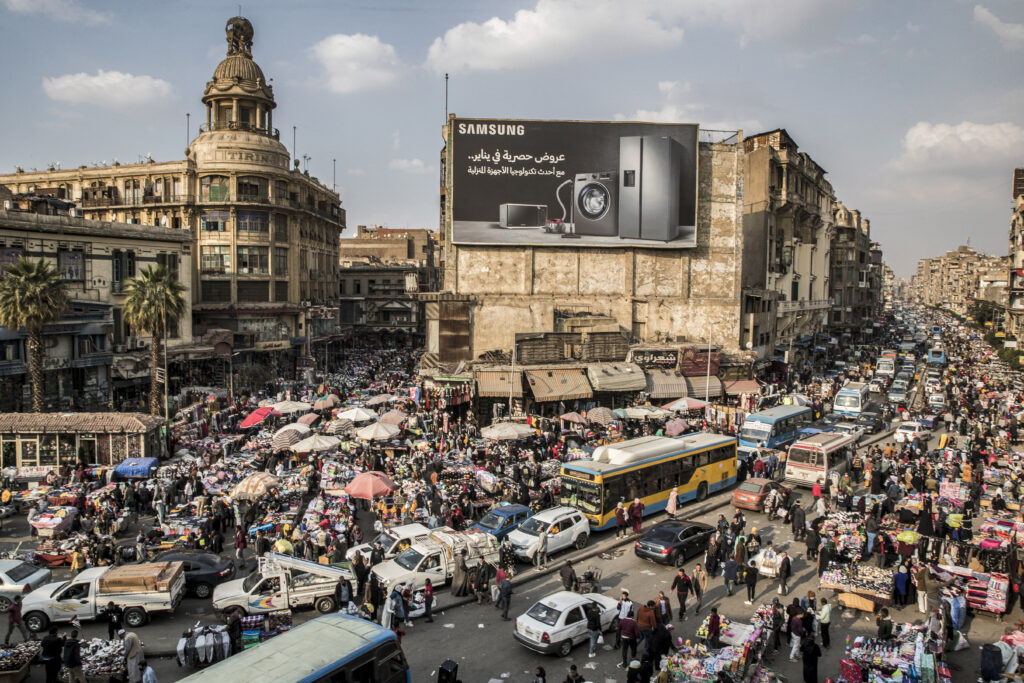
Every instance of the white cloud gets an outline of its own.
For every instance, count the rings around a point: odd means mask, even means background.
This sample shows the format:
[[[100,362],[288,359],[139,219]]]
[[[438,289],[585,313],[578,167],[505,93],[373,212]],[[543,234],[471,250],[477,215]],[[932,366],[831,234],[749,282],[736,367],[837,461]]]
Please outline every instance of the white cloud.
[[[632,120],[663,123],[699,123],[702,129],[717,130],[734,130],[741,129],[748,133],[761,131],[764,127],[757,118],[746,116],[743,110],[743,105],[738,103],[734,106],[728,102],[728,96],[724,92],[721,102],[715,92],[703,87],[694,87],[690,82],[668,81],[660,81],[657,86],[663,103],[659,109],[638,109],[630,114],[615,114],[615,120]],[[722,110],[740,114],[732,118],[719,116]],[[715,106],[707,104],[706,98],[716,102]],[[704,93],[704,97],[699,96],[698,92]]]
[[[397,82],[404,68],[393,46],[382,42],[379,37],[362,34],[334,34],[318,42],[310,48],[311,54],[320,64],[327,79],[328,88],[334,93],[349,94],[366,90],[385,88]]]
[[[157,104],[165,102],[172,93],[171,85],[166,81],[146,75],[136,75],[115,71],[98,70],[94,75],[83,72],[52,77],[44,77],[42,83],[43,90],[50,99],[77,104],[89,104],[110,108],[139,107]]]
[[[428,51],[427,66],[440,73],[477,70],[489,71],[548,66],[563,60],[610,58],[639,52],[662,49],[676,45],[682,40],[682,27],[664,25],[651,15],[651,10],[642,3],[630,3],[619,0],[538,0],[534,9],[518,10],[510,21],[494,17],[482,23],[466,22],[456,25],[434,41]]]
[[[1009,122],[986,124],[965,121],[955,125],[922,121],[911,127],[904,136],[901,155],[891,162],[892,167],[900,171],[940,173],[991,167],[1006,163],[1013,163],[1024,155],[1024,128]]]
[[[12,12],[22,14],[43,14],[59,21],[71,23],[81,23],[93,25],[107,22],[111,19],[107,13],[95,11],[84,7],[76,0],[2,0],[2,5]]]
[[[974,20],[991,30],[1001,41],[1007,49],[1019,49],[1024,47],[1024,24],[1003,22],[984,6],[977,4],[974,8]]]
[[[918,33],[920,30],[920,25],[912,22],[908,21],[906,25],[907,31],[911,33]]]
[[[432,167],[428,166],[421,159],[416,158],[412,159],[395,159],[391,160],[388,166],[389,170],[413,174],[425,174],[433,171]]]
[[[366,171],[361,168],[351,168],[347,170],[348,175],[355,176],[366,176]]]
[[[756,40],[772,39],[800,35],[802,40],[815,34],[808,28],[821,23],[830,24],[832,19],[849,8],[858,5],[852,0],[833,0],[829,2],[818,0],[775,0],[771,3],[758,0],[648,0],[659,16],[663,16],[668,20],[681,20],[690,25],[712,25],[730,27],[738,33],[741,46]],[[827,34],[830,39],[835,38],[834,27],[830,25]]]

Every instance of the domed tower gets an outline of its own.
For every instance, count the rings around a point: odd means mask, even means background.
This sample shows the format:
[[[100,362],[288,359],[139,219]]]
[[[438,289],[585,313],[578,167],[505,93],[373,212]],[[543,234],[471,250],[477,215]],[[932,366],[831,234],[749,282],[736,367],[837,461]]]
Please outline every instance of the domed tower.
[[[202,101],[207,107],[206,130],[242,130],[274,135],[272,123],[272,112],[276,105],[272,90],[259,66],[252,59],[253,28],[250,22],[242,17],[234,17],[228,20],[225,28],[228,47],[226,58],[216,67],[212,80],[207,83]]]

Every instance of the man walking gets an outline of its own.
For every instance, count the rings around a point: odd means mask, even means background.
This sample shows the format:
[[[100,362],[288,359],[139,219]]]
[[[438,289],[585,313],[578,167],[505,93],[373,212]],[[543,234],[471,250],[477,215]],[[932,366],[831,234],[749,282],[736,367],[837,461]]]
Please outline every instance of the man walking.
[[[502,619],[506,621],[510,620],[508,613],[511,597],[513,593],[512,585],[508,577],[506,576],[499,586],[499,597],[497,606],[502,607]]]
[[[686,620],[686,602],[688,595],[694,594],[694,589],[692,580],[686,573],[684,568],[680,567],[677,572],[669,589],[676,591],[677,599],[679,603],[679,619]]]
[[[758,570],[754,561],[750,561],[747,566],[745,577],[745,583],[747,590],[747,599],[744,603],[751,606],[756,596],[756,587],[759,576]]]
[[[73,629],[69,637],[64,642],[62,654],[63,665],[68,669],[68,683],[87,683],[83,670],[81,657],[80,644],[78,637],[79,633],[77,629]]]
[[[540,569],[544,569],[546,567],[548,548],[548,535],[546,529],[539,532],[537,546],[534,554],[533,561],[534,566]]]
[[[727,596],[731,597],[733,593],[733,589],[736,583],[738,576],[738,564],[733,557],[729,557],[723,568],[723,580],[727,592]]]
[[[797,502],[794,507],[791,514],[791,526],[794,539],[798,541],[804,538],[806,531],[806,515],[801,503]]]
[[[778,572],[779,584],[778,593],[784,595],[788,595],[788,587],[787,583],[789,578],[792,574],[792,570],[791,561],[787,552],[783,551],[780,556],[780,563]]]
[[[637,650],[637,642],[640,636],[640,632],[636,622],[631,613],[624,618],[620,618],[619,623],[618,632],[621,650],[621,662],[617,664],[618,668],[626,668],[627,662],[631,659],[635,658]]]
[[[831,607],[828,602],[827,598],[821,598],[821,607],[817,610],[816,615],[823,647],[827,649],[830,647],[830,635],[829,631],[831,620]]]
[[[29,640],[29,634],[23,622],[22,613],[22,596],[18,595],[14,599],[11,605],[8,609],[8,628],[4,643],[5,647],[9,645],[12,632],[16,629],[20,631],[25,641]]]
[[[699,564],[695,567],[694,571],[692,584],[696,601],[695,614],[699,614],[702,606],[702,598],[707,589],[708,577],[702,566]]]
[[[49,629],[48,635],[42,638],[41,645],[40,659],[44,665],[46,679],[46,683],[58,683],[59,670],[62,664],[62,653],[65,640],[58,636],[58,628],[54,626]]]
[[[601,634],[601,611],[597,603],[592,602],[586,616],[589,639],[589,650],[588,657],[593,659],[596,655],[596,648],[597,642]]]

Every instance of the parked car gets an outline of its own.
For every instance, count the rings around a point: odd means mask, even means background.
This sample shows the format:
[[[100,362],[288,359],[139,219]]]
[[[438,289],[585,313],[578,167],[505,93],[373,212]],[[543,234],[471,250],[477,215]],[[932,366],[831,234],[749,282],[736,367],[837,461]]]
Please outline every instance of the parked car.
[[[52,578],[52,573],[49,569],[39,568],[25,561],[14,559],[0,560],[0,611],[6,611],[12,603],[14,597],[18,595],[24,595],[50,582]]]
[[[202,599],[210,597],[213,592],[213,586],[233,578],[236,570],[234,561],[209,552],[184,550],[169,550],[158,554],[152,558],[151,562],[184,562],[185,588],[190,592],[196,597]]]
[[[892,437],[896,443],[906,443],[912,441],[916,436],[923,440],[929,439],[930,434],[930,430],[924,425],[919,422],[906,422],[897,427]]]
[[[864,429],[866,433],[874,434],[880,431],[884,425],[883,419],[880,413],[874,412],[862,412],[857,419],[857,425]]]
[[[568,507],[558,507],[541,511],[528,519],[517,529],[511,532],[507,537],[514,549],[516,556],[523,561],[529,561],[535,552],[540,531],[547,530],[548,553],[551,555],[574,546],[581,549],[589,542],[590,528],[588,521],[578,510]]]
[[[595,593],[580,594],[568,591],[560,591],[538,601],[525,613],[515,618],[513,636],[519,643],[530,649],[543,654],[554,653],[561,657],[568,657],[575,645],[589,639],[586,613],[592,603],[597,603],[601,611],[600,622],[603,631],[616,630],[618,618],[617,600]]]
[[[733,506],[744,509],[759,512],[763,511],[765,499],[772,490],[788,491],[789,489],[777,481],[756,477],[745,480],[732,492],[732,502]]]
[[[510,533],[516,529],[533,514],[528,507],[518,504],[500,506],[488,512],[472,529],[489,533],[495,536],[500,540],[504,540]]]
[[[634,553],[638,557],[673,566],[679,566],[689,558],[705,552],[708,542],[716,528],[700,522],[683,520],[662,522],[649,529],[634,545]],[[746,480],[742,486],[752,480]]]

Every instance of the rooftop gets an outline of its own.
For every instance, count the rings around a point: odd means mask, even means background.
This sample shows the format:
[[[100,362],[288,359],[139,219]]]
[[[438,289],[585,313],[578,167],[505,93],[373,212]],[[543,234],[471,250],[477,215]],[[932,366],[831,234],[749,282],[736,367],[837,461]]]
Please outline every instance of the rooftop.
[[[164,424],[165,419],[142,413],[110,413],[14,413],[0,414],[0,433],[56,433],[79,432],[115,433],[145,433]]]

